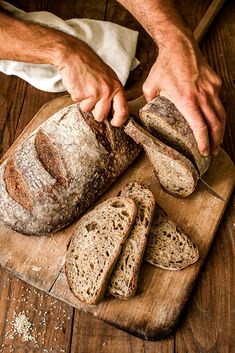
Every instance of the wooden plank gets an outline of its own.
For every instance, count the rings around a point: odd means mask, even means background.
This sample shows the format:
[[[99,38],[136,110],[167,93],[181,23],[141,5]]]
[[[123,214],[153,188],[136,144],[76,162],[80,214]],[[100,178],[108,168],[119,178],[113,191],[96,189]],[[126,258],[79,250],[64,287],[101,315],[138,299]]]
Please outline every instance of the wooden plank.
[[[73,329],[73,334],[71,348],[71,353],[92,353],[96,352],[109,353],[118,351],[122,353],[128,353],[132,352],[139,353],[174,353],[174,338],[172,335],[163,341],[155,342],[149,342],[139,338],[130,335],[112,326],[78,310],[75,310]]]
[[[26,12],[36,11],[40,11],[45,10],[47,6],[48,0],[27,1],[22,0],[12,0],[8,2],[15,6],[21,9]]]
[[[0,269],[0,274],[1,278],[0,285],[0,290],[1,294],[0,299],[0,330],[1,334],[0,341],[0,353],[9,353],[13,352],[20,353],[24,352],[31,353],[35,352],[50,353],[65,353],[69,352],[70,342],[70,333],[72,329],[73,313],[73,308],[53,298],[12,276]],[[30,325],[24,334],[14,330],[18,327],[15,320],[25,317],[25,326]]]
[[[235,12],[235,2],[228,2],[228,6],[225,5],[222,9],[218,20],[213,25],[213,30],[206,37],[202,44],[203,52],[208,59],[210,64],[219,75],[222,78],[223,84],[221,91],[221,95],[227,115],[226,128],[224,138],[223,147],[229,154],[235,163],[235,108],[234,101],[235,97],[234,82],[235,72],[234,68],[231,64],[235,54],[234,48],[235,44],[235,27],[232,18],[234,18]]]
[[[27,85],[24,81],[20,80],[16,80],[15,78],[9,77],[3,80],[3,74],[0,74],[0,83],[2,82],[3,89],[0,93],[0,101],[2,110],[1,115],[0,131],[1,135],[1,146],[0,155],[3,155],[8,149],[11,145],[15,139],[15,133],[19,120],[19,118],[22,107]]]
[[[192,31],[195,30],[196,27],[199,23],[203,16],[206,12],[212,2],[212,0],[195,1],[189,0],[179,0],[176,5],[180,12],[184,20]]]
[[[183,353],[190,352],[195,353],[202,352],[225,353],[232,353],[235,346],[234,332],[235,322],[235,318],[233,314],[234,300],[234,257],[235,253],[234,244],[235,204],[235,192],[228,205],[207,260],[203,268],[195,289],[193,297],[184,313],[184,319],[175,336],[175,349],[177,353]],[[219,16],[213,24],[211,29],[206,36],[202,44],[203,53],[208,58],[210,63],[223,79],[222,96],[226,108],[227,116],[227,122],[223,146],[235,162],[235,127],[234,82],[235,72],[233,62],[235,51],[235,28],[233,19],[235,15],[235,3],[232,1],[227,1],[221,10]]]
[[[235,346],[235,339],[233,333],[235,325],[235,319],[231,309],[234,307],[234,267],[235,263],[234,258],[234,224],[235,218],[234,214],[235,198],[235,193],[230,201],[215,240],[196,287],[194,293],[193,297],[185,312],[186,319],[177,331],[175,347],[177,352],[181,353],[183,352],[198,353],[198,346],[201,352],[226,353],[232,353]],[[195,321],[201,324],[195,325]]]
[[[107,0],[98,0],[100,1],[94,0],[80,1],[72,0],[68,2],[66,1],[61,2],[59,7],[57,1],[49,0],[47,10],[51,12],[64,19],[77,18],[90,18],[100,20],[104,20],[105,18],[106,4]]]
[[[158,269],[146,264],[142,268],[138,295],[127,301],[108,298],[94,309],[82,304],[71,294],[66,281],[64,273],[60,273],[64,261],[64,257],[71,232],[70,226],[52,237],[27,237],[20,235],[6,227],[2,226],[0,232],[1,243],[0,254],[2,266],[13,272],[17,276],[23,276],[24,280],[42,289],[82,310],[91,312],[95,315],[123,329],[145,338],[152,339],[166,335],[173,329],[180,315],[182,308],[187,300],[193,284],[210,247],[213,237],[225,208],[226,204],[207,193],[199,182],[196,192],[186,199],[181,200],[165,193],[158,185],[151,166],[143,154],[99,201],[101,201],[117,193],[127,182],[134,179],[145,183],[151,188],[157,201],[171,216],[191,237],[199,247],[200,259],[196,264],[177,273]],[[214,159],[209,171],[205,176],[205,180],[228,201],[234,184],[234,170],[228,156],[221,150],[220,154]],[[39,112],[29,126],[29,130],[37,126],[44,120],[60,108],[71,103],[70,99],[67,95],[50,102]],[[6,154],[10,155],[21,139],[25,138],[24,132]],[[33,266],[40,269],[34,275]],[[33,256],[29,254],[29,249],[34,249]],[[17,251],[21,248],[21,254]],[[210,213],[213,207],[213,214]]]

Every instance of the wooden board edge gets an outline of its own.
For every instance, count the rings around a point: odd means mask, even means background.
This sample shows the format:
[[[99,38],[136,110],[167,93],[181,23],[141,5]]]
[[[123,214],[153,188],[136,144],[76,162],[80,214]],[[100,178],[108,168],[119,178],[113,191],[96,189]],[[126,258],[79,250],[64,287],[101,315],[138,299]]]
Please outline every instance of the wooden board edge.
[[[156,341],[167,338],[171,334],[176,330],[179,323],[180,317],[185,306],[189,299],[191,292],[193,289],[197,278],[200,272],[200,267],[193,280],[189,285],[187,294],[182,302],[180,307],[178,311],[179,314],[175,316],[171,323],[166,325],[151,327],[146,324],[144,329],[139,326],[137,327],[130,327],[126,325],[121,325],[116,322],[96,313],[93,309],[97,308],[82,303],[82,306],[79,306],[79,300],[77,299],[78,304],[77,306],[73,304],[68,300],[63,300],[62,297],[55,292],[51,291],[46,293],[59,300],[62,301],[70,305],[77,310],[81,311],[95,318],[103,321],[111,325],[124,332],[126,332],[132,335],[148,341]],[[59,275],[63,277],[66,275],[63,273]]]

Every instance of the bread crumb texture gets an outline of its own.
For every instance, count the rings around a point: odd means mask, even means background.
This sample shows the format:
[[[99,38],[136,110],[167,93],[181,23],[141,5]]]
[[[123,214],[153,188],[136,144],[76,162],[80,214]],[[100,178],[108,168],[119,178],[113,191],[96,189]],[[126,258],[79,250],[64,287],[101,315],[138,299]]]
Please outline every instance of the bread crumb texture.
[[[154,211],[155,204],[155,200],[152,192],[143,185],[136,182],[130,182],[118,195],[131,198],[135,203],[137,207],[137,213],[135,221],[131,231],[127,239],[122,247],[121,253],[115,266],[109,283],[109,293],[117,297],[126,299],[135,295],[137,287],[139,272],[146,244],[147,235],[149,231]]]
[[[128,235],[136,215],[136,207],[134,201],[129,198],[119,197],[115,197],[109,199],[97,206],[94,210],[87,214],[81,219],[72,236],[70,245],[66,257],[65,269],[69,285],[74,295],[82,301],[93,305],[98,303],[104,295],[106,290],[108,280],[121,250],[121,247]]]
[[[144,256],[146,261],[157,267],[170,270],[179,270],[184,268],[194,263],[198,260],[199,256],[198,250],[196,246],[191,240],[168,216],[159,206],[157,206],[155,212],[152,225],[149,234],[147,242],[145,254]]]

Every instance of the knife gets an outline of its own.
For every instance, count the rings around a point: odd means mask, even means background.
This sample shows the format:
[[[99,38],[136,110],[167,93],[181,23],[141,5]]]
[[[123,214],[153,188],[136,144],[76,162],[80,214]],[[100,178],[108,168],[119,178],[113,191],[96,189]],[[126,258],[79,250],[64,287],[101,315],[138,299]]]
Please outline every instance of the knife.
[[[225,199],[219,194],[207,183],[200,177],[199,179],[202,183],[204,187],[206,190],[207,191],[214,196],[219,199],[225,202]]]
[[[130,113],[134,114],[138,119],[139,117],[139,111],[147,102],[144,96],[142,95],[136,99],[128,102],[129,109]],[[225,202],[224,198],[219,194],[207,183],[200,177],[199,178],[200,180],[204,186],[205,190],[217,198]]]

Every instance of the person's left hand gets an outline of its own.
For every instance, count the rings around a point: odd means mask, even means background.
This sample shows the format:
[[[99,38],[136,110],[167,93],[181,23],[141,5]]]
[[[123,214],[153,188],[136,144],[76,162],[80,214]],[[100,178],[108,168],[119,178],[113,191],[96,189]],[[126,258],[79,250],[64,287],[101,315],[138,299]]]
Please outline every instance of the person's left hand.
[[[124,124],[128,116],[128,107],[123,86],[114,71],[102,61],[100,57],[85,43],[74,37],[69,37],[62,48],[62,53],[58,56],[60,59],[56,66],[57,66],[61,74],[62,80],[65,87],[70,94],[73,101],[80,103],[80,106],[83,111],[91,111],[94,117],[97,121],[102,122],[106,119],[110,111],[114,112],[110,123],[114,126],[120,127]]]

